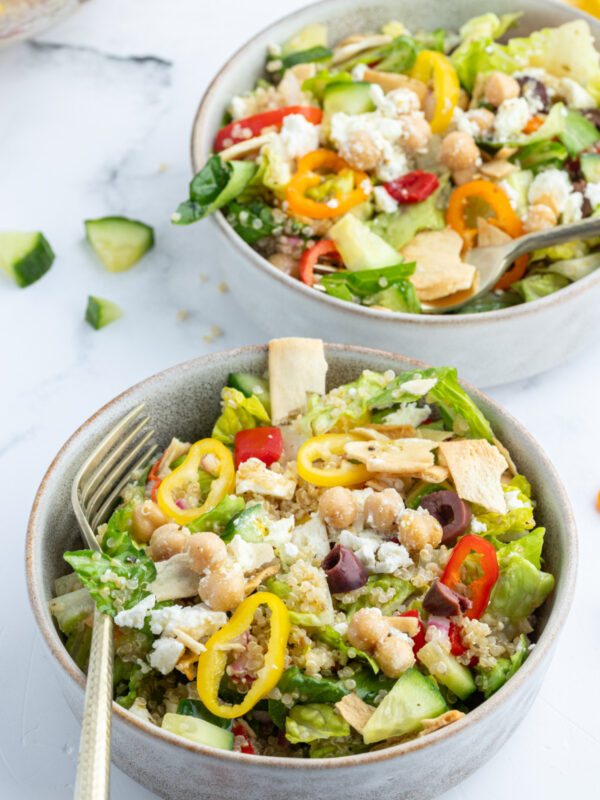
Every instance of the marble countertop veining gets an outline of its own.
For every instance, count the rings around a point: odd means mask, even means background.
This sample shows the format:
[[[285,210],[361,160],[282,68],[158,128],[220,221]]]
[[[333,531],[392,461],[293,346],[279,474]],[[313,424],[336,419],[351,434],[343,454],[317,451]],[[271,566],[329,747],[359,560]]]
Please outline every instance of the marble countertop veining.
[[[177,0],[98,0],[84,4],[76,15],[32,41],[0,50],[0,228],[44,231],[58,256],[45,278],[23,291],[0,275],[0,328],[2,332],[0,399],[0,474],[4,493],[2,521],[0,668],[5,684],[0,725],[0,796],[5,800],[63,800],[72,794],[79,730],[61,694],[29,608],[23,570],[23,543],[31,501],[45,469],[69,434],[100,406],[129,385],[172,364],[203,354],[265,339],[223,289],[213,253],[219,244],[209,224],[172,229],[168,216],[183,196],[190,174],[188,139],[196,104],[216,69],[245,39],[277,17],[303,5],[303,0],[257,0],[250,6],[240,0]],[[443,796],[443,800],[591,797],[600,746],[598,672],[600,640],[597,566],[600,562],[600,517],[594,499],[600,486],[598,410],[600,387],[600,341],[566,365],[551,373],[490,391],[534,433],[556,464],[575,507],[581,538],[581,567],[575,603],[543,688],[530,714],[506,746],[485,767]],[[121,213],[154,225],[157,247],[130,272],[110,275],[94,258],[83,240],[83,219]],[[124,308],[124,319],[97,333],[82,320],[88,293],[112,299]],[[147,800],[154,796],[113,767],[112,797]],[[543,331],[549,347],[561,331]]]

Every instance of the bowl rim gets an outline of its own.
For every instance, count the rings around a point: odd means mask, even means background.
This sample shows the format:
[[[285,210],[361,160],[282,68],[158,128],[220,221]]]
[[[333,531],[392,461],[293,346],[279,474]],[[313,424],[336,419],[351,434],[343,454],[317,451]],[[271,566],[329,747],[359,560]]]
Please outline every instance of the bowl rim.
[[[222,211],[218,211],[209,218],[242,256],[267,276],[280,282],[285,288],[299,292],[307,299],[321,304],[325,313],[328,306],[368,319],[379,320],[394,324],[416,327],[427,325],[443,326],[454,325],[474,325],[523,317],[567,303],[584,292],[596,289],[600,292],[600,269],[545,297],[506,308],[468,314],[418,314],[380,310],[342,300],[322,292],[316,291],[299,280],[280,271],[244,241],[226,220]],[[202,136],[211,102],[223,77],[236,69],[238,61],[267,33],[282,23],[303,15],[308,9],[336,4],[339,0],[317,0],[277,19],[260,30],[230,56],[210,82],[199,103],[192,126],[190,144],[192,170],[195,175],[199,169],[195,144]],[[572,17],[586,20],[595,34],[600,40],[600,21],[580,10],[569,6],[568,10]],[[562,0],[540,0],[540,13],[549,5],[564,11],[566,7]],[[203,152],[204,161],[209,153]]]
[[[302,759],[285,756],[252,755],[216,749],[186,740],[137,717],[113,701],[113,714],[127,726],[133,726],[139,733],[225,763],[240,763],[262,767],[320,770],[335,769],[374,763],[414,752],[457,735],[468,726],[476,725],[490,715],[536,671],[550,654],[568,615],[572,603],[577,569],[578,543],[575,519],[567,493],[557,472],[547,455],[524,426],[492,399],[469,384],[460,381],[477,402],[483,399],[503,422],[516,432],[529,448],[537,453],[539,463],[545,474],[545,479],[553,483],[563,510],[566,529],[564,575],[545,628],[525,662],[511,679],[494,694],[459,720],[430,734],[390,747],[365,753],[334,758]],[[247,346],[198,357],[163,370],[131,386],[104,405],[79,426],[60,449],[48,468],[36,493],[29,519],[26,540],[26,574],[29,598],[37,624],[47,647],[58,663],[81,690],[85,689],[84,674],[71,659],[53,624],[48,621],[42,587],[38,583],[36,554],[39,542],[44,535],[41,519],[47,496],[47,484],[69,456],[69,450],[89,427],[98,421],[113,407],[121,403],[140,389],[149,390],[178,373],[186,373],[240,356],[262,355],[266,353],[268,344]],[[348,351],[365,357],[374,362],[383,357],[397,362],[399,372],[423,363],[404,356],[373,348],[340,344],[324,343],[327,358]]]

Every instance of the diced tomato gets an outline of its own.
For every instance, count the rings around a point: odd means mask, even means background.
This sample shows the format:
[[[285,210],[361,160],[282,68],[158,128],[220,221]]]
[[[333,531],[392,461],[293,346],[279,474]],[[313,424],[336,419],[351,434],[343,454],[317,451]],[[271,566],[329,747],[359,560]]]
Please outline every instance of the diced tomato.
[[[285,108],[265,112],[232,122],[220,129],[215,139],[214,150],[218,152],[237,143],[254,137],[260,134],[264,128],[275,126],[281,126],[285,117],[291,114],[298,114],[302,116],[309,122],[316,125],[322,121],[322,110],[312,106],[290,106]]]
[[[432,194],[439,187],[439,181],[436,175],[419,170],[415,170],[383,185],[386,190],[397,202],[405,204],[410,204],[420,202],[424,200]]]
[[[242,737],[247,743],[240,748],[240,752],[248,754],[254,754],[255,752],[245,727],[240,724],[233,726],[232,735]]]
[[[451,646],[451,653],[456,656],[461,655],[465,652],[466,649],[463,644],[458,626],[451,621],[448,634]]]
[[[234,446],[235,464],[237,468],[242,463],[254,457],[259,459],[268,466],[280,459],[283,449],[283,441],[280,429],[276,427],[261,427],[239,431],[236,435]]]
[[[314,267],[320,257],[323,256],[335,257],[342,260],[333,240],[328,239],[323,239],[307,249],[302,254],[299,264],[299,279],[307,285],[312,287],[314,283]]]
[[[425,633],[425,629],[423,624],[419,617],[418,611],[414,609],[402,613],[398,616],[405,617],[415,617],[419,623],[419,629],[417,633],[413,638],[413,652],[415,657],[420,649],[426,644]]]

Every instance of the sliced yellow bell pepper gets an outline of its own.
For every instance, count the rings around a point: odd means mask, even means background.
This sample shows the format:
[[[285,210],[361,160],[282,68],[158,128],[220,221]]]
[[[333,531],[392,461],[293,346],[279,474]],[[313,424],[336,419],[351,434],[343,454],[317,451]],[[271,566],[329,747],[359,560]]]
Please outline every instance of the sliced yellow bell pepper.
[[[334,433],[321,435],[310,439],[300,448],[297,459],[298,473],[306,481],[314,485],[325,487],[340,486],[349,486],[363,483],[369,479],[370,474],[364,464],[356,464],[344,458],[333,466],[327,464],[331,456],[344,456],[344,446],[350,442],[360,440],[364,438],[350,433]],[[317,461],[323,461],[324,465],[316,465]]]
[[[314,219],[330,218],[342,215],[368,198],[372,191],[372,183],[365,172],[351,168],[349,164],[332,150],[320,149],[308,153],[299,160],[297,171],[287,186],[286,199],[291,213]],[[328,201],[313,200],[305,195],[306,191],[321,184],[324,177],[314,171],[318,169],[327,169],[338,174],[345,173],[352,174],[354,187],[351,191],[344,193],[336,192],[335,197]]]
[[[235,491],[235,469],[232,455],[225,445],[215,439],[209,438],[196,442],[190,449],[184,462],[163,479],[157,491],[157,501],[159,506],[164,513],[181,525],[186,525],[199,516],[215,507],[222,498]],[[213,455],[218,460],[218,473],[211,485],[209,493],[205,501],[202,505],[190,508],[181,508],[177,503],[177,495],[185,495],[189,483],[197,483],[202,459],[205,455]]]
[[[209,711],[220,717],[230,719],[242,716],[275,687],[283,673],[285,656],[290,628],[289,614],[283,601],[270,592],[260,592],[250,596],[239,605],[228,622],[207,641],[205,651],[199,655],[197,671],[197,690],[201,700]],[[261,605],[267,605],[271,611],[268,647],[264,657],[264,662],[255,681],[241,703],[232,706],[219,703],[219,686],[226,669],[228,654],[227,645],[250,627],[256,610]]]
[[[433,116],[429,123],[433,133],[440,133],[446,130],[452,119],[454,111],[459,99],[460,86],[457,74],[452,64],[446,56],[436,51],[423,50],[418,55],[411,72],[411,77],[421,81],[427,85],[432,81],[435,98],[435,107]]]

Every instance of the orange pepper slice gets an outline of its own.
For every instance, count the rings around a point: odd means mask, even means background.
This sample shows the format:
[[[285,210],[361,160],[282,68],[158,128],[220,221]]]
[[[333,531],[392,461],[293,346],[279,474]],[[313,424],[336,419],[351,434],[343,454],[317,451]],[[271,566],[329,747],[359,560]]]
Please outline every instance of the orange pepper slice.
[[[355,206],[365,201],[371,193],[372,185],[368,175],[364,172],[351,168],[346,161],[331,150],[325,149],[319,149],[309,153],[299,160],[298,169],[287,186],[286,199],[290,211],[294,214],[314,219],[320,219],[336,217],[345,213]],[[318,169],[328,169],[333,172],[339,173],[343,170],[351,170],[354,177],[354,189],[347,194],[336,193],[335,198],[321,203],[305,196],[306,190],[320,184],[322,177],[314,171]]]

